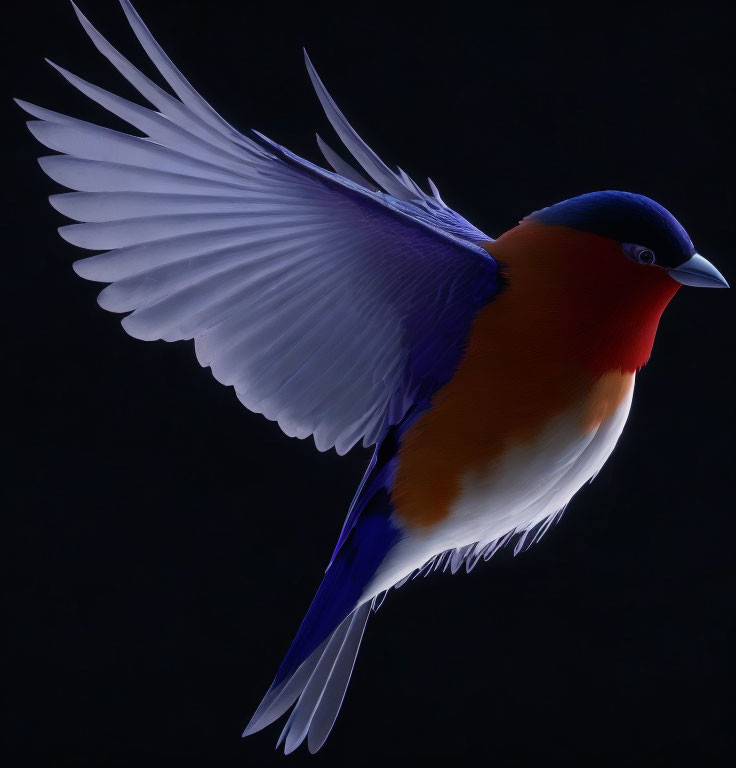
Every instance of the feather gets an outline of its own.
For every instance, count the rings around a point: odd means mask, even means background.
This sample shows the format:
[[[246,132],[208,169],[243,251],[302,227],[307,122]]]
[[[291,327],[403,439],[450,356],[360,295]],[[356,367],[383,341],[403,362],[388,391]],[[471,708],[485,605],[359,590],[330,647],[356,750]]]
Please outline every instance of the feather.
[[[319,168],[258,134],[242,136],[203,99],[170,60],[127,0],[122,8],[141,46],[176,95],[167,93],[138,70],[97,31],[75,5],[74,11],[93,44],[154,109],[135,103],[50,62],[67,83],[145,136],[130,135],[18,100],[18,104],[34,118],[27,126],[40,143],[63,155],[40,158],[40,165],[51,178],[75,192],[53,195],[51,205],[78,222],[60,228],[61,237],[78,247],[103,251],[73,265],[79,276],[111,284],[98,297],[102,308],[130,314],[121,322],[129,335],[146,340],[194,339],[198,360],[211,368],[216,379],[234,387],[240,402],[280,424],[287,434],[313,437],[318,448],[345,452],[358,442],[373,444],[420,398],[425,398],[452,374],[476,310],[497,292],[496,264],[482,248],[459,236],[458,219],[421,191],[404,172],[392,173],[353,132],[308,63],[319,96],[352,152],[357,153],[393,196],[378,191],[318,138],[318,143],[338,173]],[[441,337],[448,352],[437,354],[436,339]]]
[[[359,186],[363,187],[367,189],[372,189],[372,185],[360,174],[347,163],[324,142],[318,134],[316,134],[316,141],[325,158],[337,173],[344,177],[349,179]]]
[[[318,97],[327,117],[335,131],[356,160],[371,178],[390,194],[400,200],[410,200],[414,196],[398,178],[363,141],[350,125],[327,91],[312,64],[305,49],[304,56],[308,73]]]
[[[167,215],[230,214],[234,213],[267,214],[274,211],[273,199],[267,195],[215,196],[180,194],[162,194],[143,192],[118,192],[100,193],[70,192],[50,196],[49,201],[56,210],[69,218],[82,222],[112,222],[147,217]]]
[[[136,90],[162,113],[171,119],[175,124],[204,139],[214,146],[218,146],[229,153],[233,153],[233,143],[192,112],[187,106],[173,97],[144,75],[114,48],[90,23],[76,5],[72,2],[74,10],[82,26],[99,52],[105,57]]]
[[[323,745],[331,731],[343,702],[370,612],[370,604],[366,603],[355,610],[348,631],[321,696],[312,716],[308,732],[308,750],[314,755]]]

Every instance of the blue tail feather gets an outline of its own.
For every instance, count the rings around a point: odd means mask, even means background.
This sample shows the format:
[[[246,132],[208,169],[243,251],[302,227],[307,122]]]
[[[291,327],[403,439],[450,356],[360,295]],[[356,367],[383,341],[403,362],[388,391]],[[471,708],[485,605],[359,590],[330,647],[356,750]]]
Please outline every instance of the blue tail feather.
[[[373,495],[366,504],[358,521],[350,532],[327,570],[307,613],[278,671],[272,687],[276,687],[293,674],[296,670],[354,609],[362,593],[386,555],[401,536],[401,529],[391,521],[392,507],[388,491],[383,487]]]
[[[332,727],[343,700],[366,623],[371,611],[371,601],[361,601],[362,594],[385,557],[402,535],[401,530],[392,520],[393,514],[389,493],[385,487],[372,488],[366,492],[368,499],[360,499],[362,513],[349,530],[328,568],[309,609],[278,671],[275,679],[243,733],[245,737],[264,728],[282,715],[294,704],[294,709],[284,728],[279,743],[283,742],[286,754],[293,751],[306,739],[311,752],[317,751],[323,744]]]

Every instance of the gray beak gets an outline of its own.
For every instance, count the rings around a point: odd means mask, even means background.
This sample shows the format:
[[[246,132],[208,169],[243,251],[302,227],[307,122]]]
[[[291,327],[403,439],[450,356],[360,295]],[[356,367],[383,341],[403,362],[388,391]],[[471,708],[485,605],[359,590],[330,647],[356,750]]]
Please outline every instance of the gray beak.
[[[728,288],[729,284],[721,274],[708,260],[696,253],[689,259],[681,265],[675,268],[668,269],[668,272],[671,277],[682,284],[690,286],[717,288]]]

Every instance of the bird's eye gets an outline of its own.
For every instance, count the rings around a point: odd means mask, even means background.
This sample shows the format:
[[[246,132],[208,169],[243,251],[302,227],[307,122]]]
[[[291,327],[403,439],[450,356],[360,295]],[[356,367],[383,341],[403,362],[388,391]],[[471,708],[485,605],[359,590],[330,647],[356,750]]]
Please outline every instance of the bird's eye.
[[[650,249],[639,245],[627,243],[623,243],[622,246],[624,251],[628,258],[638,263],[649,265],[655,264],[656,260],[654,252]]]

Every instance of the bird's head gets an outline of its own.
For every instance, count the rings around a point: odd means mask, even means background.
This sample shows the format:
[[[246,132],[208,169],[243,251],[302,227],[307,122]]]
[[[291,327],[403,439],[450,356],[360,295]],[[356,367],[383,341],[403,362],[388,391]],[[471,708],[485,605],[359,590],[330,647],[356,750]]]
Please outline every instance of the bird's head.
[[[704,258],[697,253],[687,232],[670,212],[650,198],[637,194],[615,191],[600,191],[586,194],[566,200],[531,214],[526,220],[546,225],[557,225],[614,240],[621,244],[623,254],[633,263],[646,267],[656,267],[655,274],[664,279],[665,273],[680,284],[701,287],[729,287],[722,275]],[[632,279],[637,274],[631,271]]]
[[[507,265],[510,292],[533,292],[535,304],[544,312],[552,334],[556,334],[560,343],[567,344],[597,373],[615,369],[634,370],[645,364],[649,357],[662,311],[681,285],[704,287],[728,287],[727,282],[713,265],[697,253],[685,229],[664,207],[642,195],[616,191],[601,191],[575,197],[535,212],[492,244],[489,250]]]

